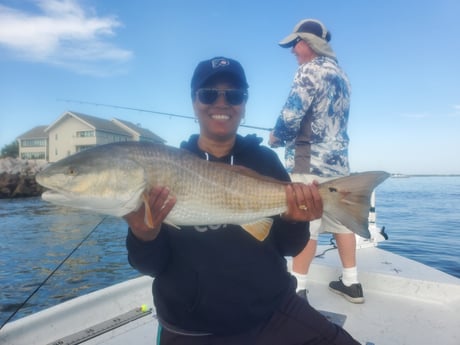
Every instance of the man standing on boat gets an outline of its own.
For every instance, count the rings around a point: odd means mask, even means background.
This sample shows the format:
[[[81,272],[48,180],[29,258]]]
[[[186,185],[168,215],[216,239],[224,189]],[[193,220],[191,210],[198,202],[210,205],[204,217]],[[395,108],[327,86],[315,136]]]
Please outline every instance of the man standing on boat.
[[[349,174],[347,122],[349,114],[351,88],[347,76],[338,64],[336,56],[329,42],[332,36],[323,23],[314,19],[306,19],[299,22],[291,33],[278,44],[284,48],[291,48],[299,65],[287,100],[270,135],[269,143],[273,147],[285,146],[286,167],[293,180],[298,179],[300,174],[310,174],[309,179],[301,181],[306,183],[316,180],[320,182],[332,178]],[[341,224],[317,220],[310,223],[311,236],[307,245],[301,253],[293,259],[293,274],[297,280],[297,291],[299,295],[306,297],[307,289],[307,276],[310,265],[316,253],[318,234],[322,232],[330,232],[334,234],[343,268],[341,279],[329,283],[329,288],[354,303],[364,303],[362,287],[358,280],[356,261],[356,241],[355,234]]]

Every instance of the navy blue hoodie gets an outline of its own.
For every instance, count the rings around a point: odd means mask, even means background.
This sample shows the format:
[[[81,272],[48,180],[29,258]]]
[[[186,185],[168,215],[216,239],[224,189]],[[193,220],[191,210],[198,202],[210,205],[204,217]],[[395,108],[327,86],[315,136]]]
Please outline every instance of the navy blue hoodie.
[[[155,241],[143,242],[134,237],[130,229],[128,232],[127,241],[128,256],[130,264],[141,273],[155,277],[153,284],[154,301],[160,321],[179,330],[217,334],[237,334],[248,330],[267,320],[281,303],[285,295],[295,290],[291,277],[287,270],[285,256],[296,256],[304,247],[309,238],[308,223],[303,222],[295,223],[285,222],[277,215],[268,237],[262,242],[258,241],[237,225],[226,224],[200,227],[184,226],[179,230],[164,224]],[[289,181],[289,177],[275,152],[260,144],[262,139],[250,134],[245,137],[237,136],[236,142],[230,155],[218,159],[200,150],[198,146],[198,135],[192,135],[188,142],[181,143],[181,148],[188,150],[202,158],[248,167],[260,173],[280,180]]]

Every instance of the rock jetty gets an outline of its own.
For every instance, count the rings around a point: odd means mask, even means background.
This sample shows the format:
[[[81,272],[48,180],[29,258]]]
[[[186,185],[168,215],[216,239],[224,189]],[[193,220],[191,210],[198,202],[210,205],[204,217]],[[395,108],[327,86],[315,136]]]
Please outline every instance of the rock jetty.
[[[35,181],[35,174],[43,168],[47,164],[45,161],[37,160],[25,160],[7,157],[0,159],[0,199],[10,198],[29,197],[40,196],[45,189]]]

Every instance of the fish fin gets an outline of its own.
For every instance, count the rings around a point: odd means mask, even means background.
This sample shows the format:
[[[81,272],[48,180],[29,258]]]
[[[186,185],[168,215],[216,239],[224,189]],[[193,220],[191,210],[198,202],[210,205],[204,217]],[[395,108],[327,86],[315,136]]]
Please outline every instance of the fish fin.
[[[144,222],[149,228],[153,228],[153,218],[151,210],[149,204],[148,200],[148,196],[146,192],[144,192],[143,195],[143,200],[145,209],[144,216]]]
[[[242,228],[258,240],[261,241],[265,240],[269,233],[273,223],[273,219],[269,218],[264,218],[264,219],[254,222],[241,225]]]
[[[148,201],[148,196],[146,192],[144,192],[143,195],[143,200],[145,207],[144,219],[144,223],[151,228],[153,228],[153,218],[152,214]],[[166,221],[163,222],[165,223],[179,230],[180,230],[180,227],[166,220]]]
[[[166,220],[165,219],[164,223],[169,225],[170,226],[175,228],[179,230],[181,229],[180,227],[173,223]]]
[[[368,239],[371,237],[368,220],[370,208],[370,201],[373,190],[391,175],[382,171],[372,171],[368,172],[358,173],[321,183],[319,187],[324,207],[323,217],[338,222],[360,236]]]

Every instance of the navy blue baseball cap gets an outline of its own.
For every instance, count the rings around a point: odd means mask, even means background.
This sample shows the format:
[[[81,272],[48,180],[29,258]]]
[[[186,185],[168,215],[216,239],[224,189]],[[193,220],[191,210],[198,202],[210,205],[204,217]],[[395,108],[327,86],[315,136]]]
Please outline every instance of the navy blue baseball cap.
[[[192,77],[191,84],[191,88],[192,92],[197,90],[214,77],[219,75],[227,75],[230,80],[238,87],[246,89],[249,87],[246,78],[244,70],[240,63],[238,61],[224,57],[214,57],[214,58],[200,62],[197,66]]]

